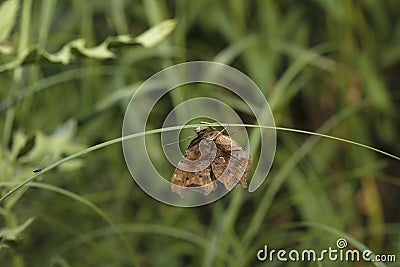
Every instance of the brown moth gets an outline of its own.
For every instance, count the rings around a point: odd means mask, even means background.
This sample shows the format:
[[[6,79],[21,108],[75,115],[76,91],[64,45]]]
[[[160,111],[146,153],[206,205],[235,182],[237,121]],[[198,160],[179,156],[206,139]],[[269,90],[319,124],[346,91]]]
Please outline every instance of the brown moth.
[[[230,137],[217,130],[212,127],[199,127],[195,129],[197,137],[192,140],[182,159],[179,163],[172,176],[171,183],[171,191],[176,193],[182,198],[190,191],[196,191],[202,194],[207,195],[217,188],[216,178],[222,183],[229,192],[238,182],[243,188],[247,188],[246,173],[250,171],[251,157],[245,152],[241,146]]]

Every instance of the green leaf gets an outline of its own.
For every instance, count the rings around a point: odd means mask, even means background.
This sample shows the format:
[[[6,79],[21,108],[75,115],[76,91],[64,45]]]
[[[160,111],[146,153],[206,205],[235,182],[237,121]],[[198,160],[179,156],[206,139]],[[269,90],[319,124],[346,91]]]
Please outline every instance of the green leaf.
[[[119,46],[139,44],[147,48],[155,46],[167,37],[176,26],[176,20],[167,20],[158,24],[136,37],[133,37],[129,35],[121,35],[108,37],[106,40],[97,46],[93,47],[86,47],[86,41],[83,39],[76,39],[71,41],[66,44],[57,53],[50,53],[36,46],[31,47],[23,52],[21,56],[0,66],[0,73],[6,71],[11,70],[23,65],[35,62],[39,60],[51,63],[60,63],[65,65],[70,63],[76,56],[98,59],[104,59],[115,58],[116,54],[109,49],[112,47],[114,48]]]
[[[14,52],[14,48],[9,44],[4,42],[0,42],[0,54],[10,55],[11,54]]]
[[[32,217],[31,217],[22,224],[15,227],[8,228],[4,228],[0,230],[0,239],[5,240],[7,240],[16,241],[23,231],[33,222],[34,218]]]
[[[36,164],[43,165],[60,159],[65,154],[71,154],[76,152],[85,148],[86,147],[76,142],[75,138],[76,130],[76,122],[72,120],[68,120],[68,121],[61,125],[56,131],[49,135],[46,135],[41,132],[38,132],[35,137],[35,144],[33,148],[25,155],[19,158],[19,162],[24,163]],[[75,163],[75,167],[82,163]]]
[[[11,153],[11,157],[14,159],[16,158],[19,152],[25,145],[27,141],[27,136],[23,133],[20,131],[16,131],[13,137],[14,137]]]
[[[4,2],[3,2],[0,7],[0,41],[5,40],[8,38],[11,31],[15,24],[15,21],[18,9],[18,0],[9,0]]]
[[[136,37],[136,42],[144,46],[145,47],[152,47],[156,45],[163,40],[169,35],[176,26],[176,21],[174,20],[167,20],[158,24]]]
[[[73,160],[65,162],[64,163],[60,165],[60,170],[67,171],[72,171],[80,168],[84,166],[84,160],[80,159],[73,159]]]
[[[77,49],[81,54],[87,57],[92,58],[101,59],[114,58],[115,54],[109,50],[108,49],[108,43],[104,42],[98,46],[91,48],[86,48],[85,46],[85,42],[83,39],[79,39],[80,42],[75,42],[73,48]]]

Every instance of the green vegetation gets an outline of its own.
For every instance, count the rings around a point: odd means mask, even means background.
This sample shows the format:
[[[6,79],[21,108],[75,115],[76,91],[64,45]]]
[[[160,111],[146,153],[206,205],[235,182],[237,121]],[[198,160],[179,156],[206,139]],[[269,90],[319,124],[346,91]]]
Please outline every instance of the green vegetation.
[[[257,84],[270,103],[277,126],[314,132],[346,139],[399,156],[400,70],[400,2],[393,0],[340,1],[328,0],[290,1],[188,0],[102,1],[6,0],[0,4],[0,197],[0,266],[258,266],[355,266],[355,262],[303,262],[257,261],[257,252],[266,245],[272,250],[337,249],[336,240],[346,238],[350,249],[369,249],[378,254],[395,254],[398,263],[400,259],[400,213],[397,204],[400,200],[399,160],[367,148],[322,136],[305,134],[283,129],[277,131],[278,141],[275,159],[267,180],[256,192],[250,193],[238,187],[217,202],[197,208],[179,208],[166,205],[151,198],[135,184],[126,166],[120,143],[122,120],[130,98],[142,82],[158,71],[175,64],[195,60],[217,61],[240,69]],[[174,169],[163,157],[158,133],[169,111],[183,101],[199,96],[209,96],[225,102],[238,112],[247,124],[258,125],[249,109],[235,96],[220,88],[201,85],[203,90],[183,90],[179,87],[159,102],[149,118],[146,135],[154,141],[147,144],[159,172],[168,180]],[[257,141],[253,126],[248,128],[254,161],[257,162]],[[397,266],[396,263],[361,262],[357,266]],[[10,190],[28,180],[28,184],[5,197]],[[192,135],[189,126],[182,135]]]

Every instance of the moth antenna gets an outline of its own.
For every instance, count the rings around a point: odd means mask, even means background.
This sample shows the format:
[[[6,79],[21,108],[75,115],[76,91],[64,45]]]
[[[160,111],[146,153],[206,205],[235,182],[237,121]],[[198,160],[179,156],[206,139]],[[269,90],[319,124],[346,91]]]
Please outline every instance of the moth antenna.
[[[229,123],[225,124],[227,125],[225,126],[221,123],[218,121],[216,121],[213,123],[202,121],[201,120],[200,124],[212,124],[216,123],[218,124],[223,128],[218,135],[217,134],[214,138],[218,137],[219,135],[225,131],[227,132],[227,134],[231,135],[236,132],[240,130],[243,130],[239,128],[239,129],[234,130],[229,134],[227,131],[227,127],[229,127]]]
[[[229,124],[228,122],[226,125],[226,127],[221,124],[222,123],[216,122],[217,123],[222,127],[223,127],[223,130],[220,132],[226,131],[229,136],[230,136],[239,131],[243,130],[243,128],[239,128],[232,131],[230,132],[232,133],[228,133],[227,131],[227,127],[231,126]]]
[[[207,125],[212,124],[218,123],[216,124],[218,124],[225,129],[226,127],[221,124],[221,123],[217,121],[213,122],[209,122],[201,121],[200,124],[209,124]],[[229,126],[229,123],[226,125]]]
[[[215,136],[212,138],[214,139],[216,138],[223,133],[226,129],[226,127],[221,124],[221,123],[217,121],[213,122],[210,123],[210,122],[201,121],[200,124],[212,124],[216,123],[220,125],[222,127],[223,127],[222,131],[218,131],[220,132]],[[229,126],[229,124],[226,125]]]
[[[165,147],[173,144],[180,143],[181,142],[192,138],[196,136],[190,136],[181,140],[170,143],[163,145],[163,147]]]

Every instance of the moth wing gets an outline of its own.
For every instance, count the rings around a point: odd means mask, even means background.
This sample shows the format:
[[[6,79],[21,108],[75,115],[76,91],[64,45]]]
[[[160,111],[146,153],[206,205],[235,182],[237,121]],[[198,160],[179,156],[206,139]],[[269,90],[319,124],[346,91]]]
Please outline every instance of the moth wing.
[[[240,180],[239,181],[239,185],[240,183],[243,188],[247,188],[248,187],[246,179],[246,175],[250,170],[252,159],[251,161],[251,156],[246,154],[247,158],[246,159],[246,165],[245,170]]]
[[[172,176],[171,183],[171,191],[177,193],[182,199],[189,191],[195,191],[204,195],[207,195],[211,192],[216,189],[216,183],[212,180],[211,175],[211,165],[199,171],[195,172],[190,172],[177,168],[175,170]],[[183,157],[187,160],[193,161],[199,159],[201,155],[199,148],[199,142],[191,144],[185,153]],[[179,164],[185,164],[183,158]]]
[[[176,169],[172,177],[171,191],[177,193],[182,199],[189,191],[195,191],[204,195],[207,195],[214,190],[215,190],[216,186],[215,182],[211,178],[211,165],[205,169],[201,171],[197,172],[187,172],[177,168]]]
[[[215,140],[216,145],[222,150],[225,151],[239,151],[244,149],[234,140],[231,137],[224,134],[220,134]]]
[[[246,173],[250,170],[251,160],[250,156],[246,152],[242,150],[234,150],[225,152],[221,149],[217,149],[217,155],[214,161],[211,165],[213,174],[217,179],[225,185],[226,189],[230,191],[235,185],[239,183],[243,188],[247,188]]]

